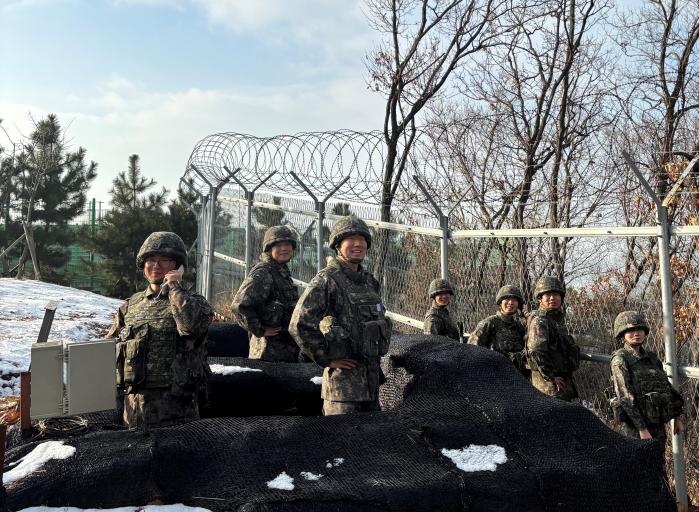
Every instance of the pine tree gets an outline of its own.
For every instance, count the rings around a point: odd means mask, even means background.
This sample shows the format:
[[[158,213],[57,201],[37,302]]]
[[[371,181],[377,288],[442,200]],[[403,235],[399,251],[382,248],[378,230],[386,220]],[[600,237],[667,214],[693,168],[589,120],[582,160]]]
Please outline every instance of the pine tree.
[[[85,149],[81,147],[74,151],[69,151],[65,142],[65,134],[56,115],[50,114],[45,118],[35,123],[35,128],[16,157],[3,159],[0,180],[8,179],[10,206],[21,211],[21,220],[35,227],[33,233],[43,278],[49,281],[63,283],[65,279],[64,267],[70,256],[69,246],[75,242],[76,234],[69,224],[85,207],[87,190],[96,176],[97,166],[95,162],[88,162]],[[23,232],[20,220],[9,221],[9,212],[5,212],[6,234],[18,235]],[[22,276],[24,260],[28,258],[28,249],[25,243],[17,276]]]
[[[164,188],[159,192],[151,192],[156,182],[143,176],[140,168],[138,155],[130,155],[128,169],[119,173],[113,181],[113,185],[110,191],[112,208],[104,217],[100,228],[95,234],[83,233],[85,245],[105,258],[100,267],[110,277],[111,295],[124,298],[144,287],[145,283],[142,273],[136,266],[136,257],[141,245],[148,235],[153,232],[170,230],[170,219],[164,210],[168,191]]]

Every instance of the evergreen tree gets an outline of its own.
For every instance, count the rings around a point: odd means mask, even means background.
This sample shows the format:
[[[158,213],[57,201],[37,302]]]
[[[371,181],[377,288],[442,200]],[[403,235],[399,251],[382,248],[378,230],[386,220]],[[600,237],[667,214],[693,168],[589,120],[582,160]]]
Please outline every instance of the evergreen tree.
[[[95,252],[105,257],[100,266],[108,276],[111,284],[111,295],[124,298],[146,286],[142,273],[136,266],[136,257],[141,244],[151,232],[170,230],[170,219],[164,210],[168,191],[164,188],[159,192],[150,191],[157,183],[143,176],[140,168],[138,155],[130,155],[128,169],[119,173],[113,181],[113,185],[110,191],[112,208],[104,217],[100,229],[94,234],[84,233],[84,243]]]
[[[85,149],[81,147],[74,151],[69,151],[66,145],[64,132],[56,115],[51,114],[34,124],[35,128],[18,154],[4,159],[0,165],[0,182],[8,183],[8,190],[3,198],[5,202],[5,236],[16,237],[23,232],[20,219],[11,221],[7,205],[21,212],[21,220],[34,225],[34,238],[43,278],[49,281],[63,283],[65,279],[64,267],[70,256],[70,245],[76,241],[75,231],[69,224],[85,208],[87,190],[96,176],[97,166],[95,162],[88,162]],[[20,274],[22,270],[22,260],[28,257],[26,244],[20,262]]]

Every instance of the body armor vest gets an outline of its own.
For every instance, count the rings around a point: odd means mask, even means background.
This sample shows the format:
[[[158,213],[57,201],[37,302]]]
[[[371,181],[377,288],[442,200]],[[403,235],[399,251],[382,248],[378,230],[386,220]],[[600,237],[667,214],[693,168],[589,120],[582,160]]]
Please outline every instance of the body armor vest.
[[[552,366],[552,370],[557,373],[571,373],[579,368],[580,360],[580,350],[570,335],[563,319],[557,320],[551,317],[548,313],[556,310],[547,310],[542,308],[537,310],[530,316],[530,322],[537,318],[543,318],[547,324],[549,337],[548,341],[549,349],[549,358]],[[532,358],[528,358],[533,369],[536,369],[535,364]]]
[[[493,349],[506,355],[515,352],[521,352],[524,348],[525,344],[524,339],[524,334],[525,328],[513,318],[509,320],[505,320],[498,315],[494,315],[495,329]]]
[[[328,267],[328,276],[335,281],[351,310],[350,318],[342,318],[336,319],[350,336],[342,340],[336,340],[329,348],[333,359],[359,355],[371,358],[385,355],[388,351],[390,340],[390,321],[385,315],[385,311],[379,295],[368,282],[366,276],[362,276],[361,282],[356,282],[351,279],[340,269]]]
[[[263,262],[257,265],[263,268],[271,275],[273,283],[272,288],[272,292],[268,301],[262,306],[259,316],[263,324],[269,326],[287,328],[289,324],[293,311],[299,297],[298,289],[294,284],[289,274],[284,275],[281,271],[280,266],[271,259]]]
[[[172,366],[176,353],[176,342],[178,335],[176,324],[170,310],[170,305],[168,299],[152,300],[146,298],[142,291],[131,297],[126,315],[124,319],[125,324],[120,334],[120,340],[126,343],[121,347],[124,351],[124,384],[134,387],[143,387],[150,388],[171,386],[173,378]]]
[[[643,357],[636,357],[623,347],[612,355],[621,357],[629,371],[632,389],[637,401],[639,411],[650,424],[663,424],[680,415],[682,410],[683,400],[679,394],[671,385],[656,355],[651,352],[645,352]]]

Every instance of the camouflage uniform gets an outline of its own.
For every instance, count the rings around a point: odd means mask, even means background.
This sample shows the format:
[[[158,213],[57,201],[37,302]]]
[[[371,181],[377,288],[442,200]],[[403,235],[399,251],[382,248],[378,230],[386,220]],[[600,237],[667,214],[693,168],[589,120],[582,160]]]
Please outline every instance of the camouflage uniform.
[[[479,322],[469,338],[469,343],[489,348],[502,354],[510,359],[520,372],[529,378],[530,372],[526,365],[526,358],[524,354],[526,327],[517,314],[507,315],[500,310],[494,315],[490,316]]]
[[[529,316],[527,334],[527,356],[529,368],[532,370],[531,379],[532,384],[543,393],[563,400],[570,401],[579,396],[572,374],[579,367],[580,351],[565,324],[565,314],[561,308],[549,309],[541,308],[536,310]],[[549,276],[540,278],[535,287],[535,296],[538,300],[545,292],[559,292],[564,299],[565,292],[558,279]],[[554,383],[554,377],[562,377],[566,386],[563,391],[558,391]]]
[[[280,264],[274,261],[268,253],[263,253],[260,257],[260,263],[253,267],[235,295],[232,304],[232,309],[237,323],[249,332],[250,343],[249,358],[282,362],[294,362],[298,360],[299,349],[287,330],[292,312],[299,296],[297,287],[293,283],[287,264]],[[283,327],[277,336],[263,336],[265,327]]]
[[[378,388],[383,375],[380,366],[380,356],[387,353],[390,340],[391,325],[381,301],[379,284],[374,277],[360,266],[354,271],[339,259],[330,257],[326,267],[317,274],[303,293],[294,310],[289,329],[304,354],[324,368],[321,395],[324,401],[323,413],[328,415],[380,409],[378,401]],[[365,223],[352,215],[338,221],[331,232],[331,248],[335,249],[344,236],[360,234],[366,238],[370,247],[371,235]],[[355,359],[357,366],[351,369],[329,368],[330,361],[338,359]]]
[[[214,311],[203,296],[187,291],[180,282],[173,282],[161,297],[149,287],[143,292],[136,293],[119,308],[108,336],[119,336],[116,346],[117,386],[125,392],[123,418],[127,426],[163,426],[198,419],[198,396],[209,374],[205,345],[208,328]],[[166,246],[163,250],[158,250],[157,244],[163,232],[149,236],[139,253],[138,264],[142,269],[145,258],[154,253],[176,258],[177,263],[182,264],[186,255],[169,253]],[[172,233],[164,233],[178,238],[178,249],[185,249],[181,239]],[[149,253],[143,249],[152,248],[155,242],[156,250]]]
[[[436,303],[435,298],[438,295],[446,292],[453,296],[454,291],[450,283],[445,279],[439,278],[431,281],[428,291],[428,294],[431,300],[431,306],[427,311],[424,318],[424,334],[447,336],[455,340],[459,341],[459,331],[456,325],[452,321],[449,313],[448,306],[443,306]]]
[[[669,382],[662,364],[654,353],[641,348],[639,353],[626,343],[622,348],[614,352],[611,362],[612,380],[616,397],[612,401],[612,406],[615,411],[615,415],[622,424],[624,434],[634,437],[639,437],[639,431],[646,428],[654,438],[666,439],[665,423],[682,415],[683,398]],[[643,329],[647,334],[649,329],[642,314],[632,311],[620,313],[615,322],[615,337],[621,338],[626,331],[636,328]]]
[[[447,306],[440,306],[433,302],[431,306],[425,314],[424,323],[424,333],[427,334],[446,336],[457,341],[459,340],[459,332],[457,327],[451,320],[449,311]]]

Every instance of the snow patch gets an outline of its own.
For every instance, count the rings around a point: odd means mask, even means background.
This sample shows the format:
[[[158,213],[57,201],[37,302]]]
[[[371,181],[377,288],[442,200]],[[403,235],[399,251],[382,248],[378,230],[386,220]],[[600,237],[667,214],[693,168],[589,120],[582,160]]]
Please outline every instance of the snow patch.
[[[305,479],[309,481],[316,481],[323,477],[323,475],[321,474],[315,474],[311,472],[301,472],[300,475]]]
[[[25,477],[41,468],[48,461],[54,459],[65,459],[72,456],[76,450],[74,446],[64,445],[64,441],[48,441],[38,445],[30,452],[19,460],[17,465],[12,469],[4,474],[3,481],[6,484],[10,484]]]
[[[0,395],[19,395],[19,372],[29,369],[31,344],[37,341],[46,305],[51,301],[57,301],[58,304],[48,341],[61,341],[68,343],[91,341],[102,337],[107,331],[112,322],[113,315],[123,301],[102,296],[86,291],[33,280],[19,280],[12,278],[0,278]]]
[[[323,377],[317,376],[310,379],[311,382],[317,385],[321,385],[322,383],[322,378]]]
[[[191,507],[181,504],[173,504],[171,505],[160,505],[134,506],[123,507],[108,509],[83,509],[72,507],[56,507],[40,506],[27,508],[18,512],[212,512],[208,509],[197,507]]]
[[[441,449],[442,454],[452,460],[459,469],[465,472],[488,471],[495,471],[498,464],[503,464],[508,460],[504,448],[497,445],[470,445],[462,449]]]
[[[237,373],[246,372],[260,372],[263,370],[246,367],[236,366],[227,366],[219,364],[213,364],[209,366],[212,372],[213,373],[223,375],[229,375]]]
[[[331,468],[336,467],[344,463],[344,458],[336,458],[332,461],[334,462],[326,461],[326,468],[330,469]]]
[[[294,485],[293,483],[294,479],[284,472],[283,472],[275,478],[267,483],[268,488],[272,489],[289,490],[294,490]]]

